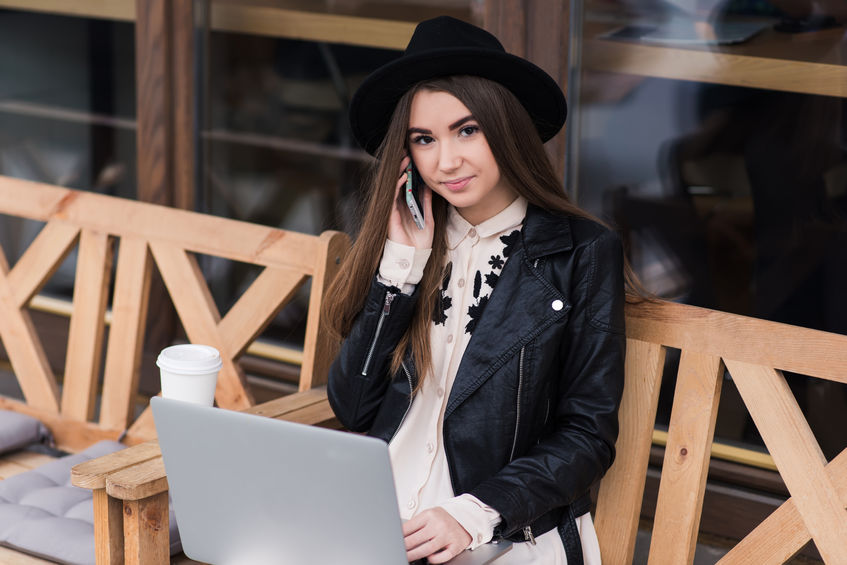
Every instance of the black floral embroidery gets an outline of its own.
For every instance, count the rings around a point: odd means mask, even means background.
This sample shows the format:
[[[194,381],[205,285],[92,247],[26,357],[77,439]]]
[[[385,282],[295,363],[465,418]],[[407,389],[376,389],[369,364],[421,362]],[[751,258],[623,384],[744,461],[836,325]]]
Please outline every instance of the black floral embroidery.
[[[433,323],[444,325],[447,319],[447,310],[451,308],[452,304],[452,298],[447,293],[452,271],[452,262],[450,262],[445,266],[444,275],[440,291],[440,298],[437,302],[435,310],[433,313]]]
[[[520,234],[520,230],[515,230],[509,234],[500,237],[500,239],[505,245],[503,252],[503,255],[508,258],[514,250],[515,246],[518,242]]]
[[[477,303],[469,307],[468,314],[470,319],[466,325],[465,332],[469,334],[472,334],[476,326],[479,319],[481,318],[483,311],[489,300],[489,296],[486,295],[479,299]]]
[[[472,334],[489,300],[490,295],[499,280],[500,274],[496,271],[501,271],[505,264],[505,259],[502,257],[508,258],[517,243],[519,238],[520,230],[516,230],[511,233],[500,237],[504,245],[502,256],[498,254],[491,256],[488,264],[492,266],[492,271],[484,275],[478,270],[474,277],[473,298],[477,301],[469,306],[468,311],[469,320],[465,328],[466,333]],[[492,290],[481,297],[483,276],[485,284]]]
[[[499,279],[499,275],[493,272],[492,272],[485,275],[485,283],[490,287],[493,289]]]

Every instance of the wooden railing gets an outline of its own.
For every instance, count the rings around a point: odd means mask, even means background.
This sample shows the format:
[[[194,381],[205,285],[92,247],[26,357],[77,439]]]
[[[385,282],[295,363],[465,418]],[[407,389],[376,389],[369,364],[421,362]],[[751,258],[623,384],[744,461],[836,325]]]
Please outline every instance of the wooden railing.
[[[306,390],[324,383],[336,344],[321,330],[320,307],[322,296],[349,244],[347,236],[336,231],[314,236],[175,209],[0,176],[0,214],[46,222],[40,232],[12,268],[0,248],[0,335],[25,398],[23,402],[0,396],[0,407],[16,410],[38,417],[51,429],[62,447],[76,451],[100,439],[117,439],[125,430],[127,443],[139,443],[155,436],[149,407],[136,420],[135,411],[151,275],[155,267],[161,275],[190,342],[215,346],[224,358],[215,397],[219,406],[235,409],[252,407],[253,398],[237,358],[308,279],[312,281],[299,389]],[[78,249],[66,365],[61,388],[48,363],[45,348],[32,323],[27,306],[74,248]],[[219,313],[194,254],[210,255],[261,267],[262,271],[225,315]],[[105,315],[111,297],[112,314],[107,344],[104,339]],[[99,418],[94,419],[95,403],[99,399]]]
[[[665,356],[668,347],[681,351],[650,548],[649,564],[692,563],[697,539],[721,388],[727,368],[792,497],[733,548],[719,563],[784,563],[812,540],[827,563],[847,563],[847,451],[828,464],[781,371],[786,371],[847,384],[847,337],[673,303],[649,302],[627,306],[626,388],[620,414],[621,428],[616,462],[601,484],[596,513],[596,526],[605,563],[619,564],[632,562]]]

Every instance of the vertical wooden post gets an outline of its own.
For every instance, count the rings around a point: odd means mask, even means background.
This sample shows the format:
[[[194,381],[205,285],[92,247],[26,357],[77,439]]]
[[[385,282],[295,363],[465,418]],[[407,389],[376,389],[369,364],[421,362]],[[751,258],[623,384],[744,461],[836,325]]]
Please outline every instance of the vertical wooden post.
[[[108,496],[105,488],[93,489],[94,529],[96,564],[101,565],[121,565],[124,561],[123,512],[123,505],[121,501]]]
[[[168,0],[137,0],[136,5],[137,148],[138,172],[137,196],[139,200],[167,205],[173,204],[172,183],[173,142],[172,137],[171,42],[169,37],[170,17]]]
[[[723,363],[719,357],[683,349],[681,356],[670,422],[651,542],[649,564],[693,563],[705,489],[723,375]]]
[[[194,142],[194,84],[193,61],[194,55],[193,0],[136,0],[137,153],[138,167],[137,200],[189,209],[193,209],[195,157]],[[151,350],[156,351],[171,343],[177,327],[177,319],[161,280],[158,276],[154,276],[150,289],[150,309],[160,314],[149,320],[147,347]],[[145,388],[156,387],[147,381]]]
[[[173,92],[173,133],[174,137],[173,166],[173,206],[184,209],[194,209],[196,168],[196,142],[195,138],[196,120],[196,94],[194,66],[195,52],[195,36],[193,0],[171,0],[171,29]]]
[[[126,565],[147,565],[168,564],[170,560],[169,539],[168,492],[166,491],[147,498],[131,501],[124,501],[123,505],[124,517],[124,556]]]
[[[345,234],[335,233],[325,233],[320,236],[323,244],[322,256],[313,275],[310,300],[304,344],[304,351],[299,388],[300,392],[326,384],[330,366],[337,352],[338,342],[331,337],[322,316],[321,305],[328,288],[340,268],[341,259],[349,249],[350,243],[349,239]],[[322,351],[321,356],[315,355],[316,351]]]
[[[193,0],[136,0],[136,39],[138,194],[139,200],[189,209],[193,208],[195,158],[194,41]]]
[[[565,92],[567,88],[568,67],[569,10],[567,0],[486,0],[483,21],[484,27],[498,37],[508,52],[530,60],[546,71],[557,81]],[[546,149],[560,178],[564,178],[564,171],[566,140],[565,127],[561,132],[546,144]]]
[[[73,297],[73,312],[71,317],[65,368],[65,376],[61,409],[65,417],[83,421],[91,419],[94,413],[97,387],[101,364],[101,355],[105,325],[104,318],[107,304],[113,259],[114,240],[104,233],[83,229],[81,233]]]
[[[625,365],[624,393],[619,413],[620,431],[616,446],[616,457],[614,463],[600,484],[595,514],[595,525],[604,563],[612,564],[632,563],[652,442],[652,436],[667,349],[658,344],[628,338]]]

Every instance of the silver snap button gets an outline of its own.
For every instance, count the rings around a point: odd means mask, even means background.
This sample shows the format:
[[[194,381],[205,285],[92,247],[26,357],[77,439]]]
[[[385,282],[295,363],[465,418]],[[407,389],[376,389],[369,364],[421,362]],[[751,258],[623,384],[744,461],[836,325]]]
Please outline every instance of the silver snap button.
[[[562,310],[564,306],[564,305],[563,301],[557,299],[552,302],[551,306],[553,310],[558,311]]]

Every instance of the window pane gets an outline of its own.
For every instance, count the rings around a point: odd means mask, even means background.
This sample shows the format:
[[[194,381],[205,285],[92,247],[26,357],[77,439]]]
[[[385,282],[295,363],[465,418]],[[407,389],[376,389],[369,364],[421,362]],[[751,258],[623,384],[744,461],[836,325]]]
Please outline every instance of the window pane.
[[[843,20],[847,17],[843,3],[819,4],[832,11],[825,18],[799,19],[802,2],[762,1],[673,0],[632,2],[574,2],[581,58],[572,66],[569,159],[570,188],[582,205],[610,220],[624,232],[633,265],[648,288],[663,297],[705,307],[839,333],[847,333],[847,160],[845,120],[847,74]],[[843,430],[847,393],[844,386],[787,374],[787,378],[828,456],[845,447],[836,430]],[[761,444],[728,375],[716,430],[724,440]],[[673,381],[668,379],[658,419],[667,423]]]

